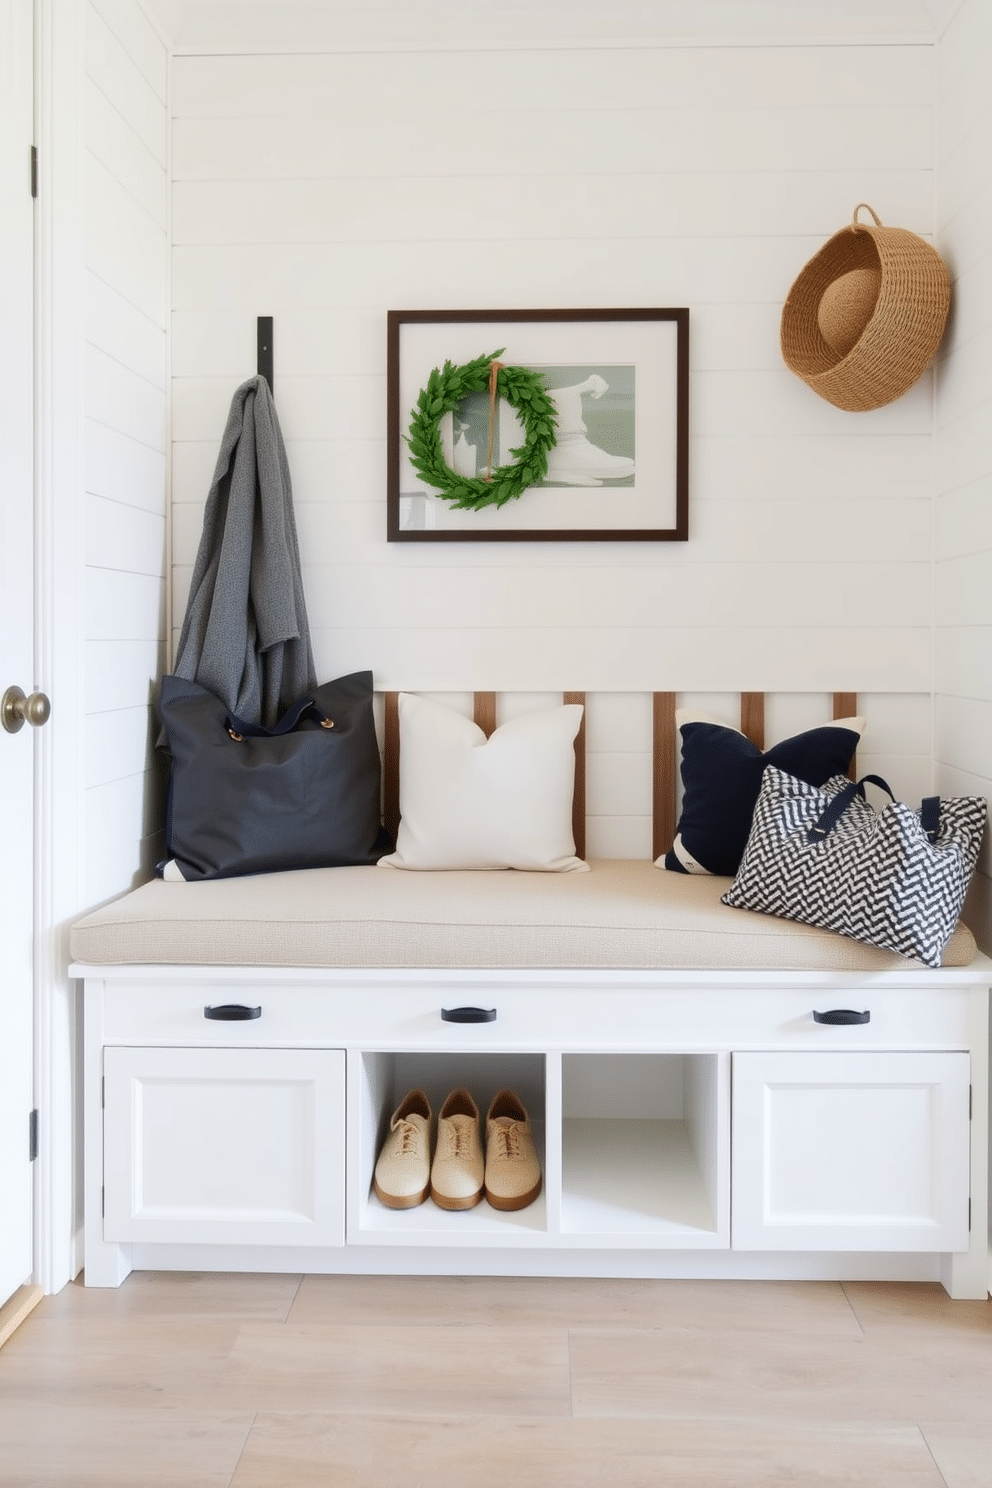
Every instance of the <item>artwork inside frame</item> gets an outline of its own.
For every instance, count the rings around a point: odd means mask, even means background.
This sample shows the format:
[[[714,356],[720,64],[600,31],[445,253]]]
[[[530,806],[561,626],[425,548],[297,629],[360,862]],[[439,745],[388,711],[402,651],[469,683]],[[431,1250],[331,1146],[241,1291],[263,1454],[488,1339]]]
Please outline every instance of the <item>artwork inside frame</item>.
[[[389,311],[387,319],[387,540],[392,541],[686,541],[688,536],[688,308],[598,310]],[[432,373],[461,368],[496,355],[503,367],[536,373],[553,409],[553,439],[541,441],[532,417],[525,426],[509,398],[490,394],[486,379],[435,420],[429,413],[438,400],[422,398]],[[421,436],[428,425],[439,440],[433,487],[424,474]],[[521,485],[520,461],[529,461],[536,448],[548,464],[540,479]],[[490,473],[494,486],[504,476],[502,504],[485,503]],[[480,503],[460,507],[458,498]],[[506,500],[507,482],[515,492]]]

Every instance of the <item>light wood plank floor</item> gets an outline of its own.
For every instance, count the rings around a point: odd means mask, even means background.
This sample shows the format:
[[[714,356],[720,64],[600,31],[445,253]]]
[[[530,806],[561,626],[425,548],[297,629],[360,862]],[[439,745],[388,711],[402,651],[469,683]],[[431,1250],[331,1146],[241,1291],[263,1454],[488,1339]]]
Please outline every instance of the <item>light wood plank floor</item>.
[[[41,1303],[0,1351],[0,1483],[10,1488],[403,1488],[656,1488],[856,1485],[865,1488],[992,1488],[992,1302],[951,1302],[937,1285],[801,1283],[441,1279],[135,1274],[117,1291],[72,1286]]]

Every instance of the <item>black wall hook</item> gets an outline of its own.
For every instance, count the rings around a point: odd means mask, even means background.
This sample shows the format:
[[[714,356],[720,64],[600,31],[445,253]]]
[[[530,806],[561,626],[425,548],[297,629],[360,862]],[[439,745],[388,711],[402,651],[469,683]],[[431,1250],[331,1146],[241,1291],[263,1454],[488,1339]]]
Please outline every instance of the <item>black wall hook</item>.
[[[257,320],[257,374],[266,378],[271,392],[274,393],[273,361],[273,316],[259,316]]]

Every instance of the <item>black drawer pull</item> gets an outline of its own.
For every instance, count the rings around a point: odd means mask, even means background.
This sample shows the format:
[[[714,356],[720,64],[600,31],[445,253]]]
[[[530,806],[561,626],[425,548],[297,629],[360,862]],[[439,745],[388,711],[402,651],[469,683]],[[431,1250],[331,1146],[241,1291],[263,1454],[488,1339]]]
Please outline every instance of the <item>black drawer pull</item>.
[[[226,1021],[246,1021],[260,1018],[262,1011],[261,1006],[252,1007],[238,1004],[204,1006],[204,1017],[209,1020]]]
[[[441,1008],[441,1019],[448,1022],[459,1023],[489,1023],[497,1020],[497,1010],[468,1006],[449,1009]]]
[[[836,1025],[862,1025],[870,1022],[870,1009],[860,1012],[848,1009],[834,1009],[826,1012],[813,1011],[813,1017],[814,1021],[821,1024]]]

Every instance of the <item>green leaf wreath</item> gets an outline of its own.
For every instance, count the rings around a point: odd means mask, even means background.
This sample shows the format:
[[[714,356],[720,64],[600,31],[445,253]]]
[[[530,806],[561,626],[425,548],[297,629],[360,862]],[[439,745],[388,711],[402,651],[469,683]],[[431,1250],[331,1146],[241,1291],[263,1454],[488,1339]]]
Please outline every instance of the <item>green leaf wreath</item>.
[[[500,507],[546,477],[549,451],[556,443],[557,411],[544,387],[543,376],[525,368],[505,366],[497,362],[502,350],[457,367],[447,360],[442,369],[434,368],[417,401],[407,439],[413,466],[429,486],[456,508],[478,510],[490,505]],[[444,461],[438,422],[444,414],[455,410],[468,394],[488,391],[504,399],[516,410],[524,426],[525,444],[509,452],[518,458],[515,464],[495,467],[486,475],[471,478],[458,475]],[[490,385],[494,363],[496,368],[494,391]]]

